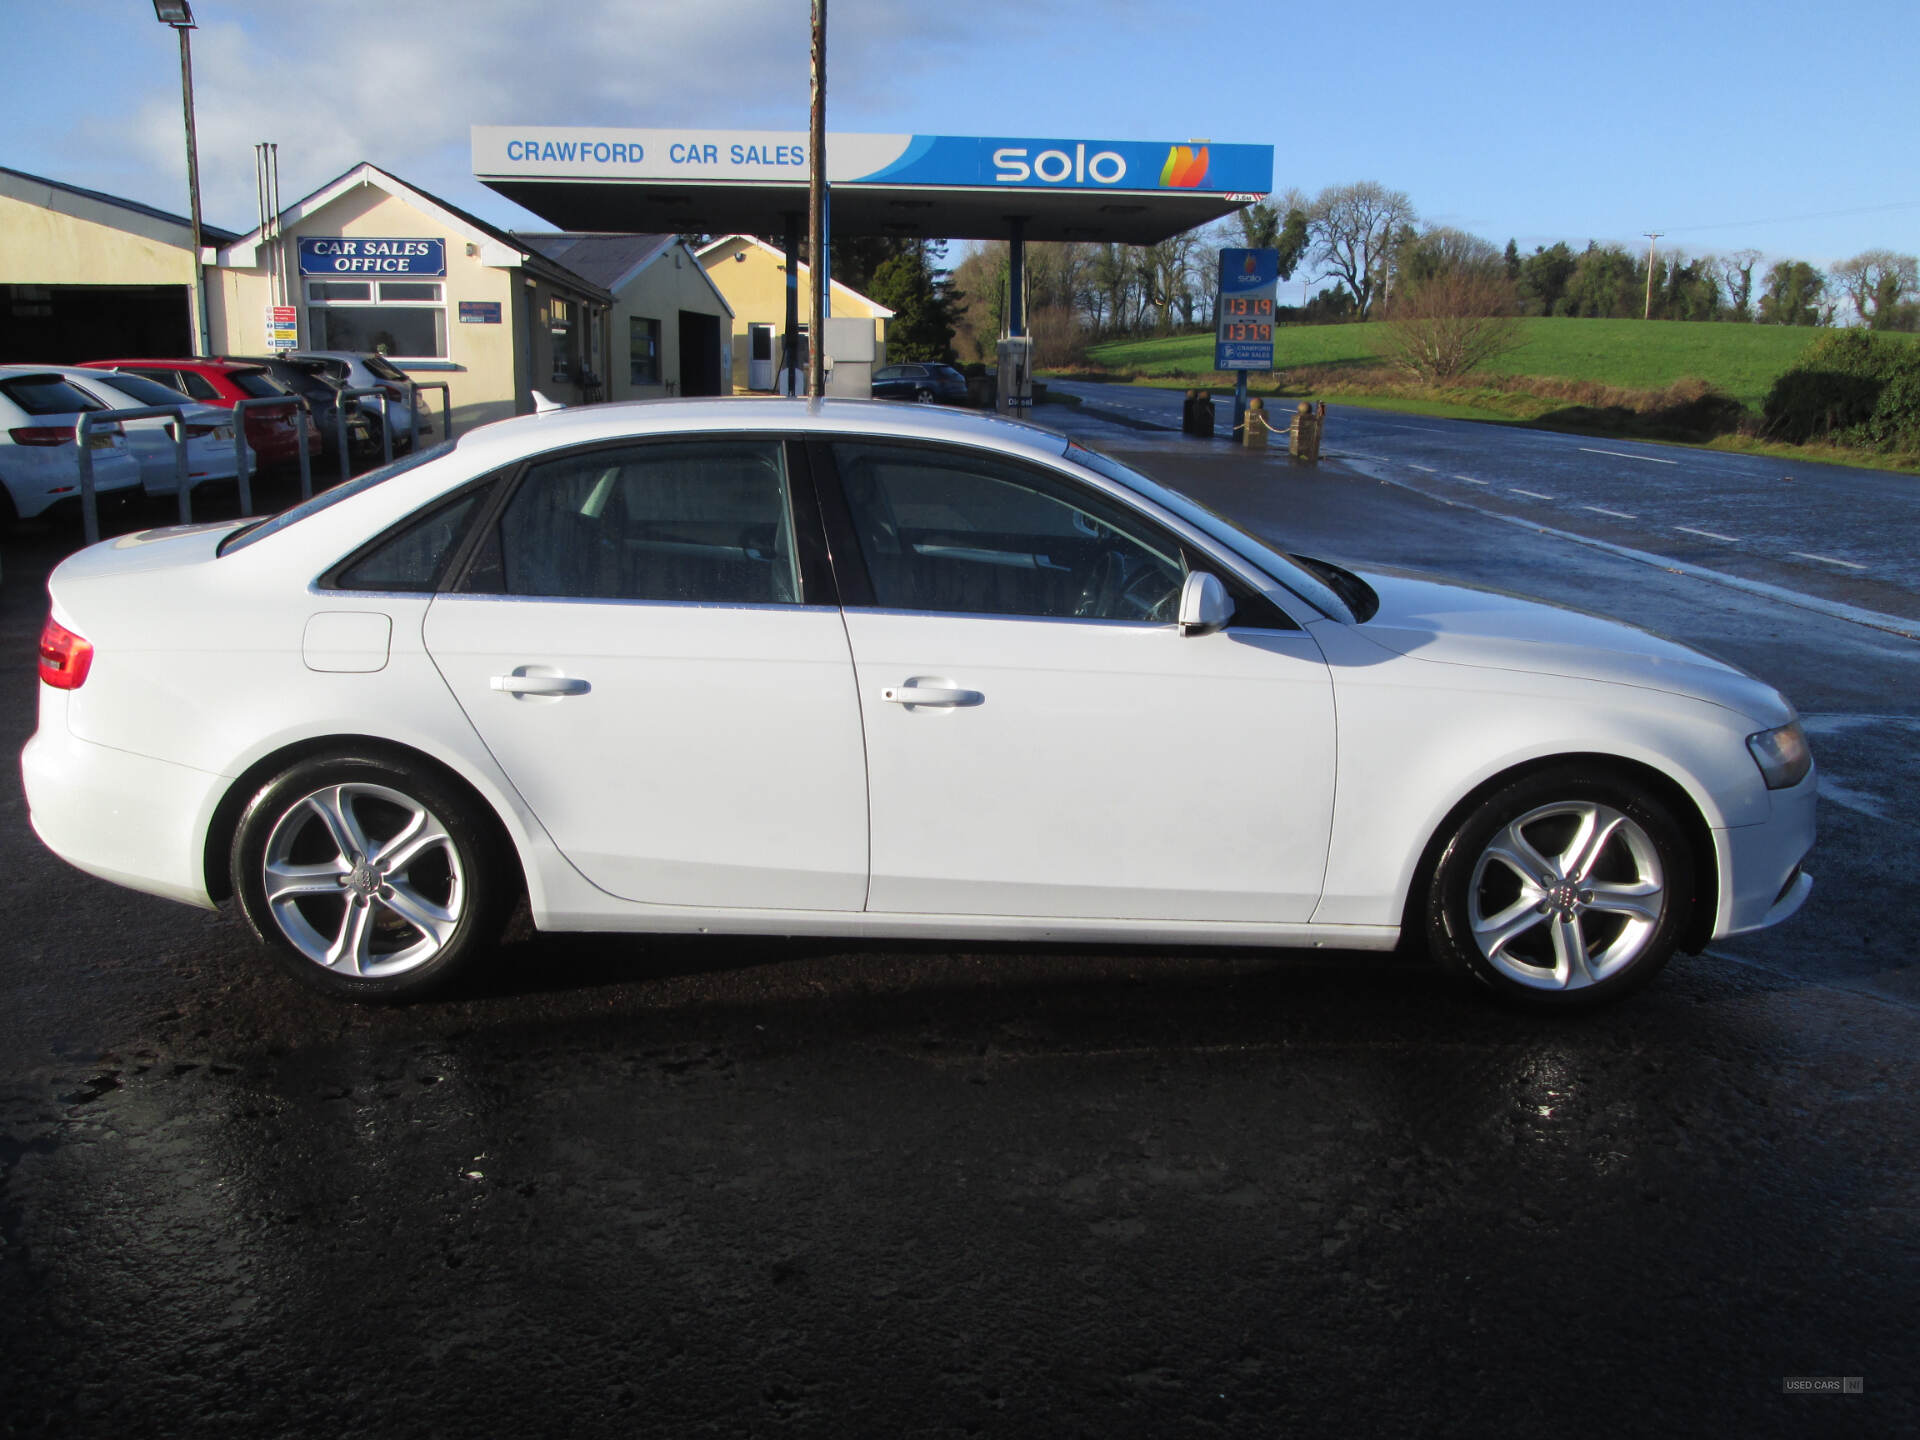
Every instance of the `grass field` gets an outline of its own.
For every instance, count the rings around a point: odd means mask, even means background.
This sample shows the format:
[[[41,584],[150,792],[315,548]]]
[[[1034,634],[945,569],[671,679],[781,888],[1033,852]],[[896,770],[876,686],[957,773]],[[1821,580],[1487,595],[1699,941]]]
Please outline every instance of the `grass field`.
[[[1695,323],[1549,318],[1519,320],[1523,344],[1485,367],[1492,374],[1591,381],[1628,390],[1659,391],[1687,377],[1702,379],[1757,412],[1771,384],[1821,332],[1817,329],[1725,323]],[[1276,369],[1315,367],[1365,369],[1381,364],[1376,347],[1383,324],[1285,327],[1275,331]],[[1212,372],[1213,344],[1211,334],[1096,345],[1089,350],[1089,362],[1104,369],[1148,375],[1203,375]]]

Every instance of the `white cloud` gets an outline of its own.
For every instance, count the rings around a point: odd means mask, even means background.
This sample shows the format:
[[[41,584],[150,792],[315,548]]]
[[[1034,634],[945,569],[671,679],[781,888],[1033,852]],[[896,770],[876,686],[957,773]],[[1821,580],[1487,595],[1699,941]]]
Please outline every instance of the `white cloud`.
[[[203,207],[210,223],[247,229],[256,221],[252,146],[263,139],[279,144],[282,198],[289,202],[365,159],[457,202],[499,213],[504,205],[470,181],[468,126],[513,123],[804,129],[807,123],[809,7],[801,0],[731,0],[707,4],[588,0],[546,7],[517,0],[422,0],[378,9],[243,5],[230,0],[199,0],[192,43]],[[834,128],[953,129],[951,118],[917,111],[919,85],[930,74],[990,63],[983,46],[1030,11],[1011,0],[981,0],[943,19],[934,7],[869,0],[838,0],[829,8],[829,124]],[[120,192],[178,209],[186,175],[179,94],[169,73],[138,90],[128,111],[83,119],[61,146],[75,172],[118,176]]]

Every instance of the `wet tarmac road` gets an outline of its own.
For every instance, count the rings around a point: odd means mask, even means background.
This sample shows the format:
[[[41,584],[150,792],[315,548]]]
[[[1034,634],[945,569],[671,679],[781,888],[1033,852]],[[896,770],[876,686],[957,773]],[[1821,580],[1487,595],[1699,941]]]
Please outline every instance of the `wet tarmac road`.
[[[1323,447],[1329,458],[1436,498],[1652,554],[1669,561],[1891,615],[1912,635],[1920,629],[1920,476],[1652,443],[1610,440],[1520,427],[1335,406]],[[1066,381],[1056,387],[1134,423],[1177,429],[1183,392],[1152,387]],[[1231,400],[1215,399],[1217,432],[1225,437],[1231,426]],[[1286,405],[1276,403],[1275,423],[1284,425]]]
[[[1504,524],[1334,466],[1303,472],[1084,420],[1087,435],[1310,552],[1433,568],[1610,611],[1714,649],[1782,685],[1810,716],[1827,788],[1813,897],[1796,922],[1683,960],[1629,1005],[1574,1022],[1515,1017],[1445,987],[1419,963],[1391,957],[534,937],[521,930],[464,997],[400,1010],[348,1009],[314,998],[263,964],[239,923],[124,892],[66,869],[30,837],[17,784],[0,793],[0,1435],[1266,1435],[1280,1433],[1536,1434],[1549,1427],[1670,1434],[1912,1433],[1916,1424],[1916,966],[1920,647],[1905,639]],[[0,737],[16,749],[32,726],[30,660],[53,543],[9,544],[0,611]],[[1861,1395],[1782,1395],[1784,1376],[1862,1376]]]

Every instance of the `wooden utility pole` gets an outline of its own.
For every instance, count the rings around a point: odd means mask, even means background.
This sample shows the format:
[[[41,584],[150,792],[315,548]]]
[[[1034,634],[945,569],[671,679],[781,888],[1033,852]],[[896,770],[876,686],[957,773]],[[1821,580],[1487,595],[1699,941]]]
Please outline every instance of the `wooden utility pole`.
[[[809,271],[811,286],[808,376],[808,393],[811,398],[824,396],[824,331],[827,264],[824,254],[825,137],[826,0],[812,0],[809,214]]]
[[[1650,320],[1651,304],[1651,294],[1653,281],[1655,254],[1655,242],[1665,232],[1643,232],[1649,240],[1649,256],[1647,266],[1646,299],[1643,314],[1643,320]]]

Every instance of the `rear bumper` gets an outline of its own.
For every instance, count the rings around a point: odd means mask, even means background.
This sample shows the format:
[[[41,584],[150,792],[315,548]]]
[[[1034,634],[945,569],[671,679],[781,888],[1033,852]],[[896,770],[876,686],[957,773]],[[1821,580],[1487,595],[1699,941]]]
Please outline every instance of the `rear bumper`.
[[[144,892],[206,908],[215,908],[206,888],[203,860],[205,824],[227,783],[219,776],[77,739],[66,727],[66,695],[43,688],[39,727],[22,752],[21,769],[33,830],[56,855],[89,874]]]

